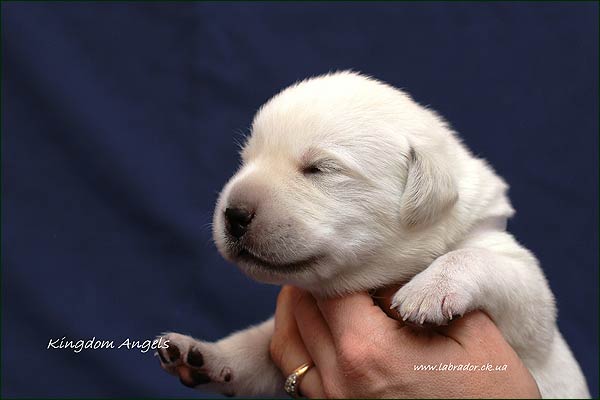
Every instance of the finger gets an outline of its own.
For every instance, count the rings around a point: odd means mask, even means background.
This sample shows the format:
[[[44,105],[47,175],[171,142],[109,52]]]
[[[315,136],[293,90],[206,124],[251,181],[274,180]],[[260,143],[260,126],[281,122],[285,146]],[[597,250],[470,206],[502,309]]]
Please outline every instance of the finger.
[[[312,359],[321,371],[336,369],[336,353],[333,338],[329,329],[321,313],[313,296],[306,291],[299,301],[294,311],[296,321],[302,340]]]
[[[389,329],[398,327],[397,322],[391,320],[378,306],[374,304],[372,299],[366,292],[359,292],[342,297],[327,299],[317,299],[317,304],[329,328],[334,341],[337,342],[345,333],[352,332],[358,336],[367,337],[375,327],[380,330]]]
[[[495,324],[487,314],[481,311],[473,311],[460,318],[454,320],[447,326],[437,328],[438,332],[453,339],[459,343],[464,347],[484,340],[488,342],[502,339],[502,336]]]
[[[302,295],[302,291],[294,287],[285,285],[287,286],[282,287],[277,299],[275,314],[275,330],[277,331],[286,333],[291,330],[295,330],[295,323],[293,311]]]
[[[312,363],[309,353],[300,338],[299,334],[289,339],[279,367],[285,377],[287,377],[299,367],[306,363]],[[323,387],[320,375],[315,365],[312,365],[300,379],[299,389],[302,396],[312,398],[325,398],[322,388]]]
[[[289,286],[287,286],[282,289],[278,298],[275,316],[275,332],[272,340],[280,347],[271,353],[277,353],[273,360],[285,377],[289,376],[295,369],[307,362],[313,362],[310,354],[303,343],[294,318],[294,310],[303,293],[299,289]],[[320,376],[314,367],[308,370],[301,379],[299,387],[303,396],[314,398],[323,398],[322,385]]]

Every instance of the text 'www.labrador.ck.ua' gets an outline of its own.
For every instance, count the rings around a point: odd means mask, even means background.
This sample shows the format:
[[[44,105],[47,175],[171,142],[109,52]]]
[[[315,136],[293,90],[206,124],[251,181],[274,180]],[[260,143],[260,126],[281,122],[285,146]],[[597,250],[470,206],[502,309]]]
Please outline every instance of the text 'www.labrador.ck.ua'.
[[[490,316],[533,375],[543,397],[590,397],[584,376],[557,327],[555,300],[535,256],[505,231],[505,221],[514,213],[507,195],[507,185],[484,160],[474,157],[440,116],[412,100],[406,93],[376,80],[353,72],[339,72],[305,80],[286,89],[267,102],[258,112],[253,122],[252,133],[242,151],[243,165],[222,190],[214,214],[214,239],[221,254],[258,281],[298,286],[322,297],[378,288],[400,282],[409,282],[397,291],[392,301],[401,317],[416,324],[445,324],[453,316],[481,308]],[[195,381],[186,384],[237,396],[275,396],[283,393],[284,378],[269,358],[269,345],[274,326],[272,318],[261,324],[241,331],[212,344],[174,333],[166,334],[171,347],[160,350],[161,366],[171,374],[183,364],[195,370]]]

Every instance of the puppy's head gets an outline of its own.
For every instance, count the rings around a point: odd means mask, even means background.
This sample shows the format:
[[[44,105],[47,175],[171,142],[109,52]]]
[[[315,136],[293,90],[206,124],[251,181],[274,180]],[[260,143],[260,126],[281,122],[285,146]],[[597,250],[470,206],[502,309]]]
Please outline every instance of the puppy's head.
[[[214,213],[214,240],[223,256],[239,265],[247,274],[266,283],[287,283],[308,287],[336,280],[353,287],[352,279],[365,280],[362,271],[372,263],[391,263],[404,253],[419,258],[419,251],[414,242],[445,216],[457,200],[457,192],[451,170],[451,133],[437,116],[414,102],[405,93],[374,80],[349,71],[309,79],[286,89],[267,102],[257,113],[252,126],[252,133],[242,152],[242,166],[223,189]]]

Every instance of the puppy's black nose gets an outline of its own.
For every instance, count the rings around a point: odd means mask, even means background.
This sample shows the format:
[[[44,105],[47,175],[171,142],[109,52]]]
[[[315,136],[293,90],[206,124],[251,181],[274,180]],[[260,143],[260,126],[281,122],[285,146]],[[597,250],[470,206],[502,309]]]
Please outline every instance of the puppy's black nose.
[[[252,220],[254,216],[254,214],[243,208],[239,208],[233,207],[231,208],[226,208],[225,212],[225,216],[227,224],[227,229],[230,234],[234,237],[239,239],[241,237],[246,233],[248,226]]]

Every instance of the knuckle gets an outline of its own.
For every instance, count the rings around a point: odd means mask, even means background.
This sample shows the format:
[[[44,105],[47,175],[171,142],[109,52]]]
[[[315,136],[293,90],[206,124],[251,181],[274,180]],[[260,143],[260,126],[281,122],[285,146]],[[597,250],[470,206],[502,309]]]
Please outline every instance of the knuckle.
[[[359,365],[363,365],[366,359],[370,358],[369,353],[369,346],[365,346],[364,341],[359,337],[353,334],[348,334],[340,338],[338,355],[341,366],[347,370],[354,369]]]

